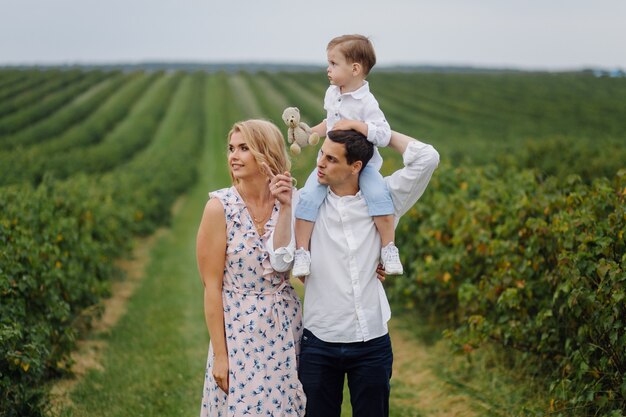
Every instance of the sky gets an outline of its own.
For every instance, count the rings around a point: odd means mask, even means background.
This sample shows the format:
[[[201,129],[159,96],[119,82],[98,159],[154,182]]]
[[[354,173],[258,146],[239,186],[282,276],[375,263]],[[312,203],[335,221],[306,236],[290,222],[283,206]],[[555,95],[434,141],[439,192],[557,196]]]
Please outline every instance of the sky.
[[[376,49],[378,66],[409,65],[452,65],[499,68],[562,70],[586,68],[626,68],[626,0],[361,0],[317,0],[313,1],[279,0],[0,0],[0,65],[141,63],[146,62],[187,62],[210,63],[235,62],[325,64],[327,43],[333,37],[349,33],[359,33],[370,37]]]

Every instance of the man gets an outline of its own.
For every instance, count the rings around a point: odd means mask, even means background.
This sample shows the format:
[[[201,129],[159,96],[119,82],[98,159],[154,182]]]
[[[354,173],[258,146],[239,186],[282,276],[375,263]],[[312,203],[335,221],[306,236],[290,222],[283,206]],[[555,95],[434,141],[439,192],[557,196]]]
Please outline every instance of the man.
[[[306,417],[340,417],[344,379],[347,374],[353,412],[354,416],[389,416],[390,379],[392,370],[392,351],[387,325],[391,315],[387,298],[376,272],[381,248],[380,238],[359,190],[358,175],[371,157],[373,148],[363,135],[354,131],[336,131],[330,131],[322,146],[317,165],[319,182],[328,186],[328,193],[320,209],[311,239],[311,273],[305,280],[304,329],[299,362],[299,374],[307,399]],[[393,197],[395,223],[422,195],[439,161],[439,155],[433,147],[393,131],[389,146],[403,156],[404,167],[384,179]],[[286,229],[287,222],[279,218],[274,237],[267,243],[273,264],[278,270],[291,261],[295,247],[292,236]],[[289,179],[276,175],[270,184],[271,188],[282,187],[283,192]],[[285,197],[286,209],[281,211],[281,218],[292,211]]]

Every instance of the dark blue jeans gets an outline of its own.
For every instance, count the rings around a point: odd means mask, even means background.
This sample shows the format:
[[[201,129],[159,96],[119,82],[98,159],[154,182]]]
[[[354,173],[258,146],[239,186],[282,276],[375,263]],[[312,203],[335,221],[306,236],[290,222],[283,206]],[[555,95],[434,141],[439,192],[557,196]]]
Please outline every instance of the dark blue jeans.
[[[388,334],[366,342],[346,343],[331,343],[322,341],[305,328],[302,340],[299,365],[299,376],[307,398],[306,417],[340,417],[343,397],[344,378],[347,374],[353,413],[353,417],[387,417],[389,413],[390,382],[393,358],[391,342]]]

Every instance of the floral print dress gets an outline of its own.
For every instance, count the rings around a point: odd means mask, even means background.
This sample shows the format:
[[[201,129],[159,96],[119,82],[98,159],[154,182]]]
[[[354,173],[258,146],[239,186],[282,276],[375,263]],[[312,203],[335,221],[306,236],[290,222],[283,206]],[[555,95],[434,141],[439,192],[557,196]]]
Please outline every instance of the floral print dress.
[[[265,244],[276,223],[280,204],[276,202],[263,236],[259,236],[242,198],[233,186],[210,193],[211,197],[217,198],[223,203],[226,222],[227,242],[222,294],[226,339],[229,362],[229,393],[225,393],[218,387],[212,375],[213,349],[210,345],[204,384],[201,417],[252,416],[303,416],[305,412],[306,398],[297,374],[298,358],[303,325],[300,299],[289,282],[289,272],[277,272],[272,269]]]

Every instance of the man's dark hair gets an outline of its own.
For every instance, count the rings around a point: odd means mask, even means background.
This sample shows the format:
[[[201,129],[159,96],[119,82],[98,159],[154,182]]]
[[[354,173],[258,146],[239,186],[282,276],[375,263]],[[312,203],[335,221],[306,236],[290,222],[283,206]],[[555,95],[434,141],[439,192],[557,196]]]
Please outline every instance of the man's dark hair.
[[[354,130],[333,130],[328,132],[327,137],[334,142],[344,144],[346,152],[346,159],[349,165],[357,161],[362,161],[362,170],[373,156],[374,149],[374,145],[362,134]]]

